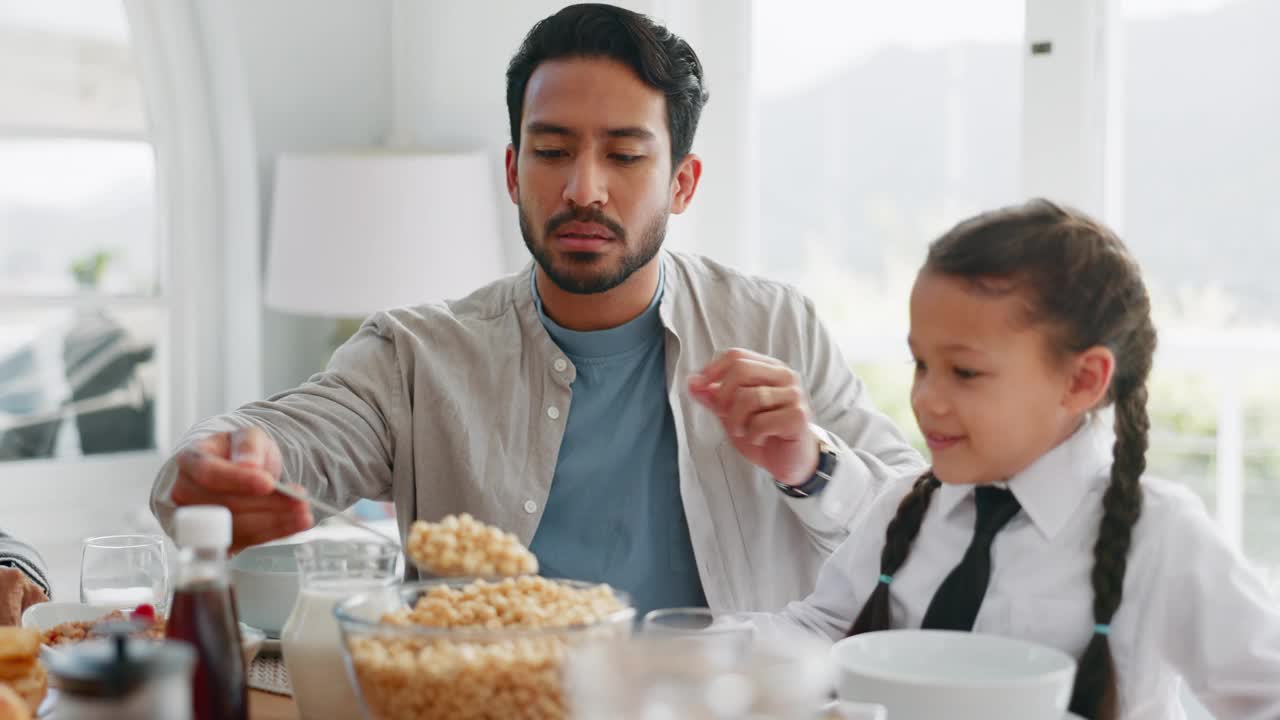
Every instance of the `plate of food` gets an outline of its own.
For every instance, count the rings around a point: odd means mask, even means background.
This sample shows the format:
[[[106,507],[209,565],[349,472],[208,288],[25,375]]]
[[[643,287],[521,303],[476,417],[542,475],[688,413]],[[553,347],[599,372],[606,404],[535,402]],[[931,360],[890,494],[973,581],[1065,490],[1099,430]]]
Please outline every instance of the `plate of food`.
[[[96,636],[94,631],[98,624],[128,620],[139,621],[147,627],[136,635],[160,640],[164,635],[164,617],[158,615],[151,605],[142,605],[132,611],[126,612],[122,610],[82,603],[66,602],[47,602],[30,606],[22,615],[22,626],[41,632],[42,651],[52,650],[89,639]]]
[[[39,631],[41,638],[40,653],[57,652],[59,648],[96,637],[95,629],[99,624],[129,620],[135,621],[141,629],[134,636],[155,640],[164,639],[166,618],[147,603],[128,611],[75,602],[47,602],[30,606],[22,615],[22,627]],[[241,623],[240,630],[244,661],[247,666],[258,653],[265,639],[264,632]]]

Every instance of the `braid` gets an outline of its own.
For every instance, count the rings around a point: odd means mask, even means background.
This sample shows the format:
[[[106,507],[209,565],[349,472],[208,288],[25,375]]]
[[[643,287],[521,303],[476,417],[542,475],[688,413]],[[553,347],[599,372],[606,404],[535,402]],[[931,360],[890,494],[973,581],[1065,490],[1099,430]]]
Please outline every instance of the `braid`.
[[[885,545],[881,555],[880,571],[882,576],[893,576],[906,560],[913,542],[919,531],[933,493],[941,484],[930,470],[917,480],[912,489],[902,500],[894,517],[887,527]],[[890,628],[890,602],[889,583],[879,581],[846,636]]]
[[[1116,432],[1110,483],[1103,497],[1104,513],[1094,550],[1095,562],[1092,574],[1095,624],[1109,625],[1122,599],[1124,579],[1133,528],[1140,517],[1143,497],[1140,479],[1145,469],[1145,452],[1147,448],[1149,423],[1146,407],[1147,393],[1145,384],[1133,385],[1122,381],[1117,383]],[[1070,706],[1072,712],[1093,720],[1112,720],[1118,713],[1115,669],[1108,636],[1095,632],[1081,659]]]

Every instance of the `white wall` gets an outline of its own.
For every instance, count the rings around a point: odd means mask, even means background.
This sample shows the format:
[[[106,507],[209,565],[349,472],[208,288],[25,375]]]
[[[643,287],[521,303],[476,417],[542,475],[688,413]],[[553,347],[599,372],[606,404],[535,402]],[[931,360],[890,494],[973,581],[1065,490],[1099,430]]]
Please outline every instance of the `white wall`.
[[[757,146],[758,131],[754,107],[750,49],[752,34],[751,3],[740,0],[654,0],[651,14],[687,40],[699,55],[711,98],[705,107],[692,150],[703,159],[703,175],[695,200],[686,214],[671,222],[669,243],[672,248],[698,252],[747,271],[758,272],[760,268],[756,205],[759,201]]]
[[[283,152],[367,147],[380,142],[387,124],[390,86],[389,67],[390,2],[386,0],[327,0],[323,4],[307,0],[229,0],[227,11],[233,41],[240,54],[253,118],[262,193],[262,231],[264,260],[275,156]],[[268,393],[294,386],[322,367],[327,357],[333,324],[327,320],[286,315],[265,309],[263,328],[263,384]]]

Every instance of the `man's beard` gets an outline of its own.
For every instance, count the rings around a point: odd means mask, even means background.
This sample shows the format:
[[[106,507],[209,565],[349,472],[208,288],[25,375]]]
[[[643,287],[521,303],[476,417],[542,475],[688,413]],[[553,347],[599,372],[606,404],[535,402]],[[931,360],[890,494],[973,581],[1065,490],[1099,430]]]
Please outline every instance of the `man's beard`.
[[[624,252],[628,246],[625,229],[608,217],[598,207],[574,208],[554,215],[547,221],[541,246],[535,244],[531,227],[522,202],[518,205],[519,227],[526,246],[544,272],[556,286],[567,292],[575,294],[596,294],[608,291],[622,284],[635,272],[649,263],[657,254],[665,240],[668,212],[662,212],[645,227],[633,252]],[[554,231],[560,226],[571,221],[600,224],[613,232],[615,242],[623,243],[624,254],[616,266],[588,275],[574,274],[556,268],[548,246]],[[598,261],[599,255],[591,252],[564,252],[559,255],[562,261],[571,265],[578,264],[584,267]]]

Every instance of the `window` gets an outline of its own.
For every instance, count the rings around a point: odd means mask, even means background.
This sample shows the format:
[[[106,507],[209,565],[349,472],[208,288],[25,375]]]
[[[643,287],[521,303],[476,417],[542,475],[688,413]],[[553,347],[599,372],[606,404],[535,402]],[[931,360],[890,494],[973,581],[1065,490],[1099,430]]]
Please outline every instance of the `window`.
[[[139,77],[131,51],[125,8],[119,3],[54,0],[42,3],[0,3],[0,461],[59,459],[155,448],[156,404],[168,301],[160,269],[164,250],[158,230],[156,156],[149,138]]]
[[[1051,175],[1064,157],[1043,146],[1043,120],[1074,124],[1097,109],[1085,106],[1109,91],[1118,134],[1094,143],[1103,162],[1073,164],[1054,184],[1108,199],[1101,213],[1137,254],[1152,290],[1161,346],[1151,387],[1152,437],[1149,465],[1156,474],[1185,483],[1203,497],[1226,531],[1265,571],[1280,573],[1280,379],[1280,288],[1270,269],[1280,262],[1280,214],[1272,197],[1280,184],[1280,87],[1274,76],[1280,53],[1266,32],[1280,25],[1280,4],[1267,0],[1129,0],[1113,5],[1030,0],[984,0],[977,2],[826,3],[815,0],[758,0],[753,7],[754,105],[759,124],[759,213],[762,267],[809,293],[878,404],[919,442],[909,405],[910,368],[905,347],[907,295],[927,243],[955,222],[975,212],[1025,199],[1029,166],[1048,156]],[[1081,92],[1034,86],[1046,94],[1030,98],[1023,79],[1036,83],[1026,51],[1032,19],[1037,33],[1070,25],[1080,48],[1117,38],[1119,51],[1106,56],[1096,76],[1074,60],[1071,78],[1094,86]],[[1099,212],[1070,194],[1064,200]]]
[[[2,529],[36,546],[47,561],[58,598],[75,598],[82,536],[154,530],[146,504],[153,477],[170,442],[197,420],[259,395],[258,191],[247,102],[221,5],[150,0],[0,0],[0,484],[5,488]],[[230,327],[238,332],[234,348],[224,341]]]
[[[1280,366],[1280,289],[1271,270],[1280,260],[1280,214],[1273,197],[1280,184],[1280,87],[1273,70],[1280,66],[1280,49],[1272,42],[1268,31],[1280,26],[1280,4],[1266,0],[1127,0],[1123,17],[1122,123],[1119,211],[1113,219],[1142,264],[1154,297],[1163,351],[1155,369],[1152,392],[1153,426],[1151,464],[1158,474],[1185,482],[1201,495],[1245,553],[1274,575],[1280,568],[1280,420],[1280,382],[1273,371]]]
[[[759,124],[761,264],[772,275],[799,285],[813,300],[858,373],[870,386],[876,403],[921,445],[909,405],[910,363],[906,347],[907,297],[928,242],[962,217],[1019,199],[1021,70],[1024,0],[985,0],[962,3],[934,0],[893,3],[828,3],[815,0],[758,0],[754,9],[755,106]]]

